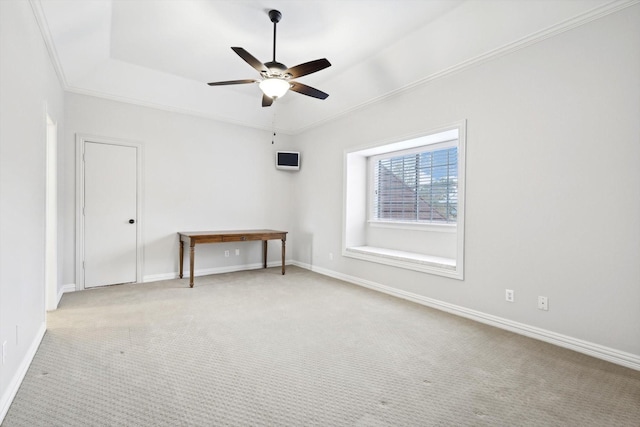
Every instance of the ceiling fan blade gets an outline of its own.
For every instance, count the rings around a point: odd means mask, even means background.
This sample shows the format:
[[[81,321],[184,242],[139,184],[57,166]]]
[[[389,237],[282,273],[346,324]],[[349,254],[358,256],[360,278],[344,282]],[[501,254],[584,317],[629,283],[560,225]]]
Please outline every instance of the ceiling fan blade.
[[[326,93],[312,87],[296,82],[290,82],[291,85],[290,90],[309,96],[320,99],[326,99],[329,95]]]
[[[262,107],[268,107],[272,105],[273,103],[273,99],[263,94],[262,101]]]
[[[259,72],[261,73],[263,72],[267,73],[269,70],[265,67],[266,66],[244,49],[240,47],[232,47],[231,49],[235,52],[246,62]]]
[[[284,72],[293,76],[290,78],[296,78],[310,74],[321,70],[332,65],[326,58],[322,58],[317,60],[311,61],[292,67]]]
[[[256,83],[257,81],[258,80],[250,79],[246,79],[242,80],[237,80],[227,81],[215,82],[207,83],[208,85],[213,86],[232,85],[239,84],[243,84]]]

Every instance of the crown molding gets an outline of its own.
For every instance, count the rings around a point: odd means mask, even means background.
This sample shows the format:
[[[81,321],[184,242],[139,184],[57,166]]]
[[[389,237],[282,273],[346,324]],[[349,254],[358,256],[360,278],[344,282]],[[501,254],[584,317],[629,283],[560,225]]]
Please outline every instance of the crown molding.
[[[69,85],[68,85],[66,77],[52,38],[47,20],[42,7],[41,0],[29,0],[29,3],[32,9],[34,16],[43,38],[50,58],[53,65],[60,84],[64,90],[68,90]]]
[[[138,99],[115,95],[71,86],[67,86],[65,89],[66,92],[80,95],[93,97],[132,105],[147,108],[196,117],[221,122],[253,129],[279,133],[287,135],[292,135],[290,130],[274,126],[262,125],[258,125],[244,121],[231,118],[226,116],[222,116],[197,110],[193,110],[138,100]]]
[[[609,3],[602,5],[542,30],[533,33],[520,39],[497,48],[427,76],[387,93],[341,111],[308,125],[291,130],[291,135],[297,135],[328,123],[375,104],[402,94],[406,92],[461,71],[469,69],[475,66],[515,52],[593,21],[640,3],[640,0],[615,0]]]

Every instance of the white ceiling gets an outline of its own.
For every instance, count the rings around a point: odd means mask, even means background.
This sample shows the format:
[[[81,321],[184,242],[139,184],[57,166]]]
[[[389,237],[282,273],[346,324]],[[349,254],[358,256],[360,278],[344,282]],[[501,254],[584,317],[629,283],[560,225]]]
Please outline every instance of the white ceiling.
[[[263,0],[31,0],[65,90],[212,118],[258,128],[273,129],[293,134],[325,122],[381,98],[429,80],[447,71],[480,61],[488,55],[505,52],[592,18],[629,1],[623,0],[326,0],[319,1]],[[279,9],[283,16],[277,28],[277,60],[290,67],[314,59],[327,58],[333,66],[298,80],[330,94],[324,101],[291,92],[268,108],[261,107],[261,92],[255,84],[209,88],[206,82],[258,78],[258,73],[231,50],[231,46],[242,47],[263,62],[272,60],[273,26],[266,12],[271,9]]]

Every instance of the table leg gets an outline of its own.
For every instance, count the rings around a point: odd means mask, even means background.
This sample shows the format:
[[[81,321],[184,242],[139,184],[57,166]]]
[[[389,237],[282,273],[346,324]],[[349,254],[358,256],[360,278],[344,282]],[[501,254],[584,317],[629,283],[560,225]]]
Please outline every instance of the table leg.
[[[195,248],[195,243],[192,241],[190,245],[190,282],[189,284],[192,289],[194,285],[194,268]]]
[[[267,250],[268,244],[267,246],[268,241],[267,240],[263,240],[263,268],[267,268]]]
[[[183,278],[183,267],[184,249],[184,243],[181,239],[180,241],[179,258],[179,278]]]
[[[286,251],[285,246],[286,244],[285,239],[282,239],[282,275],[286,274],[285,273],[285,253]]]

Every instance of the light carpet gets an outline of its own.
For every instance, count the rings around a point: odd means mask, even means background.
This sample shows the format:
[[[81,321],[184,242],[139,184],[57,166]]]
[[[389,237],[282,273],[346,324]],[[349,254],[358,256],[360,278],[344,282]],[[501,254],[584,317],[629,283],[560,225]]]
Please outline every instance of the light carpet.
[[[199,277],[193,289],[188,288],[188,279],[115,286],[64,295],[58,310],[49,314],[47,332],[2,426],[484,426],[640,426],[640,372],[379,293],[290,266],[283,277],[277,268]]]

